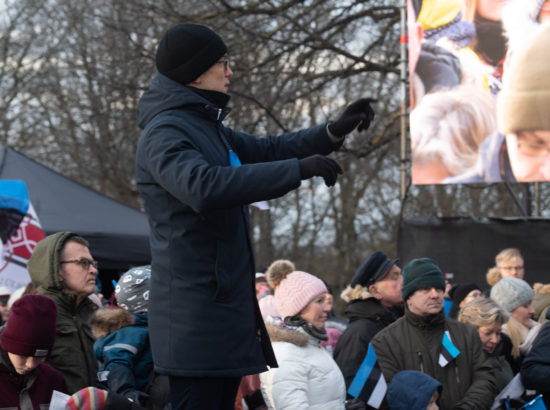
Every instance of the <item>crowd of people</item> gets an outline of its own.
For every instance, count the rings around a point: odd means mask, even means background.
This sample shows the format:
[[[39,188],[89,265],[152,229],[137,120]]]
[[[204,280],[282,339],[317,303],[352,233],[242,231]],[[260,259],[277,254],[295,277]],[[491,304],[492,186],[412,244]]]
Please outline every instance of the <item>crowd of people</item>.
[[[252,371],[237,381],[236,391],[220,409],[335,409],[354,410],[375,408],[402,409],[505,409],[507,402],[518,408],[536,399],[550,406],[550,318],[548,293],[534,291],[550,285],[526,283],[523,257],[518,249],[508,247],[495,256],[495,266],[488,268],[487,287],[468,282],[448,286],[443,272],[435,261],[427,257],[410,260],[401,270],[398,261],[377,250],[362,262],[339,297],[346,303],[345,318],[334,314],[332,292],[320,277],[297,269],[291,260],[277,260],[254,277],[255,293],[277,363],[265,372]],[[85,239],[73,233],[64,232],[49,236],[37,244],[29,263],[32,285],[14,295],[0,331],[0,408],[38,409],[49,404],[54,390],[69,394],[66,409],[153,409],[188,408],[172,406],[169,378],[155,370],[149,336],[148,318],[151,266],[131,268],[118,279],[113,298],[97,303],[96,291],[97,267]],[[451,309],[444,309],[445,300],[450,301]],[[10,299],[10,291],[2,291]]]
[[[96,294],[98,267],[86,239],[68,231],[48,236],[36,245],[26,267],[33,282],[13,298],[0,288],[0,312],[6,323],[0,330],[0,407],[38,410],[48,405],[55,390],[68,395],[65,409],[297,409],[356,410],[370,408],[411,409],[488,409],[508,405],[549,399],[550,345],[549,308],[549,285],[530,286],[525,280],[523,258],[517,249],[503,249],[486,275],[490,290],[471,282],[450,286],[437,262],[427,257],[415,258],[402,266],[378,250],[363,261],[342,293],[347,318],[338,317],[333,310],[334,294],[325,281],[285,260],[276,260],[263,272],[256,272],[247,205],[279,197],[299,187],[303,180],[321,176],[329,190],[344,171],[330,155],[344,144],[347,134],[367,131],[374,117],[373,99],[362,98],[346,106],[338,118],[303,130],[262,138],[232,129],[222,123],[230,111],[228,90],[233,74],[226,44],[218,34],[204,25],[181,23],[170,28],[159,41],[155,62],[158,70],[138,106],[138,123],[142,130],[136,154],[136,181],[150,225],[151,265],[132,268],[120,277],[110,301]],[[548,100],[550,25],[539,24],[521,50],[513,50],[498,103],[499,150],[515,180],[529,180],[522,156],[531,157],[535,173],[544,171],[550,144],[548,116],[544,115]],[[458,87],[465,72],[461,63],[473,53],[487,65],[500,60],[503,49],[494,54],[480,33],[493,32],[494,26],[481,1],[462,17],[459,0],[449,0],[439,21],[445,21],[444,27],[430,25],[433,1],[413,1],[424,39],[448,39],[460,54],[453,54],[438,42],[422,48],[414,91],[415,115],[424,124],[430,116],[421,116],[422,107],[467,105],[475,99],[440,94],[441,100],[430,98],[441,84],[427,76],[435,62],[448,69],[438,81]],[[478,114],[475,104],[458,117],[477,125],[466,141],[454,138],[455,143],[472,152],[487,142],[481,137],[495,122]],[[432,147],[429,134],[413,137],[413,147]],[[480,161],[467,154],[452,166],[459,171],[469,164]],[[546,2],[539,2],[537,21],[546,19]],[[501,87],[495,79],[481,82],[490,90]],[[492,106],[492,101],[479,95],[478,105]],[[529,77],[519,75],[529,67]],[[437,158],[434,150],[426,158]]]

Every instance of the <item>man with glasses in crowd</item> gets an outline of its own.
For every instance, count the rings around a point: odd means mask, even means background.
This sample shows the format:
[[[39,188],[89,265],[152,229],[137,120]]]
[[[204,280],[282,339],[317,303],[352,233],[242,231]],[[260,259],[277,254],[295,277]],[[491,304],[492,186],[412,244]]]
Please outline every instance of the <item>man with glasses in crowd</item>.
[[[446,178],[445,183],[499,182],[503,181],[516,182],[550,181],[550,116],[547,111],[550,104],[550,24],[542,25],[538,34],[520,51],[514,55],[510,64],[504,73],[502,89],[498,96],[497,109],[498,132],[492,134],[480,145],[479,158],[475,170],[454,177]]]
[[[56,329],[57,333],[54,345],[46,361],[64,375],[67,391],[70,395],[87,386],[95,385],[96,381],[97,365],[93,350],[94,341],[89,323],[98,306],[87,297],[95,291],[97,268],[97,262],[92,258],[87,240],[71,232],[61,232],[46,237],[37,244],[27,264],[29,273],[38,293],[50,297],[57,305]]]

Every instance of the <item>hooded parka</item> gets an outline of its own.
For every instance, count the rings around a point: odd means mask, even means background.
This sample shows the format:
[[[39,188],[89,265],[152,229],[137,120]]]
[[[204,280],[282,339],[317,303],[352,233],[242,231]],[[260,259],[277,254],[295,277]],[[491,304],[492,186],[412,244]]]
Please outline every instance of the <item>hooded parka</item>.
[[[230,110],[226,107],[219,107],[193,90],[157,73],[139,104],[138,123],[143,130],[138,143],[136,163],[136,180],[149,220],[151,232],[152,271],[149,310],[150,336],[156,370],[161,374],[192,377],[230,377],[258,373],[266,370],[266,365],[275,366],[276,362],[255,297],[255,266],[251,243],[248,204],[279,197],[300,185],[301,178],[298,158],[316,154],[327,154],[340,147],[327,136],[326,124],[276,137],[260,138],[230,129],[221,123]],[[230,163],[230,150],[239,157],[242,167],[235,160]]]
[[[379,333],[371,340],[382,371],[388,383],[401,370],[417,370],[432,376],[444,386],[440,400],[440,409],[489,409],[497,392],[495,384],[493,368],[483,349],[477,330],[470,325],[445,318],[443,311],[436,315],[418,316],[405,307],[405,315]],[[439,357],[442,350],[443,333],[449,330],[451,341],[461,353],[444,367],[439,365]]]
[[[90,320],[98,306],[87,297],[77,306],[77,295],[65,289],[60,280],[59,271],[61,252],[65,243],[77,234],[69,232],[61,232],[48,236],[37,244],[29,261],[27,267],[33,283],[37,289],[37,293],[50,297],[55,303],[57,307],[55,343],[46,361],[53,367],[63,374],[67,387],[67,391],[71,394],[85,387],[94,385],[96,381],[97,365],[93,349],[94,340],[91,331]]]

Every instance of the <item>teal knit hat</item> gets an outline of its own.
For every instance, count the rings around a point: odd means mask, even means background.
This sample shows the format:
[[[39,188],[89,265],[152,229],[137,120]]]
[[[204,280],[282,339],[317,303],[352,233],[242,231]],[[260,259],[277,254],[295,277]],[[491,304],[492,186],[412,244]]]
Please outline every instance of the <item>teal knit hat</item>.
[[[445,285],[444,274],[434,260],[426,257],[411,260],[403,269],[403,276],[402,297],[405,302],[416,290],[431,287],[445,289]]]

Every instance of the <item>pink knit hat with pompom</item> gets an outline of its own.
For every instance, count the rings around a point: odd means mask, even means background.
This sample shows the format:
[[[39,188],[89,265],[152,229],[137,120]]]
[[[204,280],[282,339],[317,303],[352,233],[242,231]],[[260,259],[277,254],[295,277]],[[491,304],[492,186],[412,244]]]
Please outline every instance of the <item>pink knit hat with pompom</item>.
[[[280,315],[283,319],[290,316],[294,316],[301,312],[310,302],[318,296],[328,291],[322,280],[308,273],[301,271],[293,271],[286,276],[279,284],[275,291],[274,299],[275,305]]]

